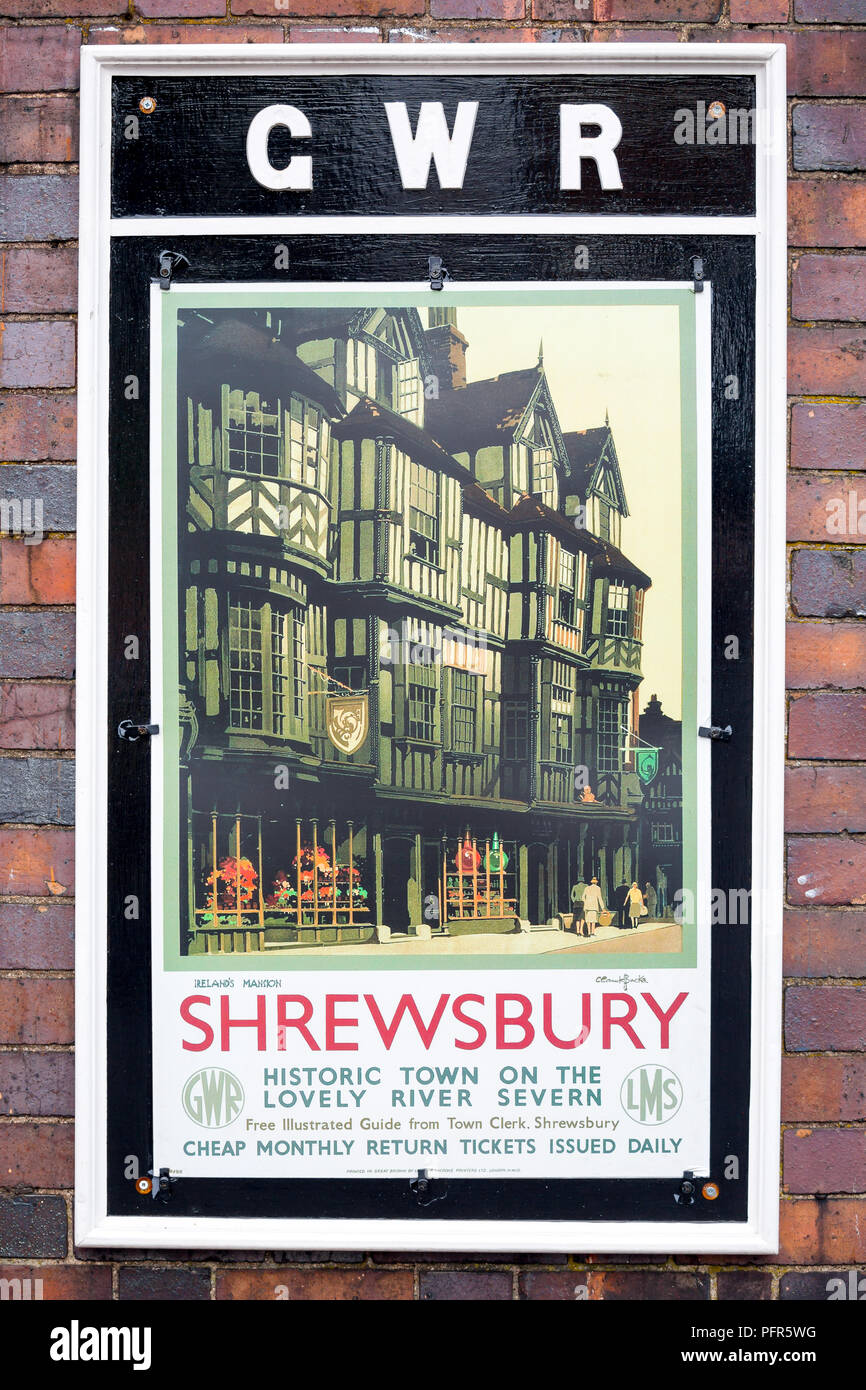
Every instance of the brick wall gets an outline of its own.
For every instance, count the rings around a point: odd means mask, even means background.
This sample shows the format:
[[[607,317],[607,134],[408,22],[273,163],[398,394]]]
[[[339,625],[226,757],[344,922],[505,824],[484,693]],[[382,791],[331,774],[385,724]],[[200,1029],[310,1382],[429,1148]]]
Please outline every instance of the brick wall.
[[[40,546],[0,537],[0,1276],[41,1278],[44,1298],[271,1299],[278,1284],[294,1299],[528,1299],[604,1299],[825,1299],[829,1276],[866,1263],[866,993],[862,983],[866,928],[866,562],[855,532],[827,535],[828,502],[866,489],[866,0],[374,0],[231,0],[107,0],[0,0],[0,254],[0,497],[43,498],[46,538]],[[78,50],[82,43],[203,42],[422,42],[433,38],[482,42],[779,41],[787,45],[790,119],[790,346],[788,862],[780,1255],[721,1263],[712,1257],[402,1256],[249,1252],[234,1254],[75,1251],[71,1239],[73,1072],[73,767],[76,216]]]

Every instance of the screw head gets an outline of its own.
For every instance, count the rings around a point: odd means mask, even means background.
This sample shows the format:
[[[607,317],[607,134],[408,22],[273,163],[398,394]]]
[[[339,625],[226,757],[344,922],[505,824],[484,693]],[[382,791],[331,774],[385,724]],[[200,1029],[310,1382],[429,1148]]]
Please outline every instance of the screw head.
[[[150,96],[143,96],[139,103],[139,109],[142,113],[147,115],[152,114],[156,107],[156,102],[154,98]]]
[[[723,102],[717,100],[710,103],[707,109],[707,115],[714,120],[721,118],[726,114],[726,108]]]
[[[709,1181],[702,1186],[702,1194],[705,1199],[711,1201],[717,1199],[720,1193],[720,1189],[718,1183]]]
[[[137,1180],[135,1186],[137,1192],[141,1195],[149,1195],[152,1190],[152,1183],[150,1178],[142,1177]]]

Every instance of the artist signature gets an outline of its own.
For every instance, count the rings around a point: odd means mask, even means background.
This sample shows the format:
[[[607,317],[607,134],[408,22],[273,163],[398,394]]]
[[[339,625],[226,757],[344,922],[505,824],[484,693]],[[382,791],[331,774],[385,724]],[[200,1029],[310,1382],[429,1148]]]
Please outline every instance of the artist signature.
[[[646,983],[646,977],[642,975],[632,976],[626,973],[619,977],[609,977],[605,975],[596,976],[596,983],[614,983],[624,985],[627,990],[631,983]]]

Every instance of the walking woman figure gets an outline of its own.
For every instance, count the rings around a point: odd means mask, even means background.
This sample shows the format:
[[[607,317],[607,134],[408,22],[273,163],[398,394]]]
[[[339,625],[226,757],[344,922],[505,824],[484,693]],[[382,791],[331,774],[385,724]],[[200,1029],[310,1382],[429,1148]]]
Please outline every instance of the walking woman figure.
[[[636,882],[633,882],[628,893],[627,906],[630,923],[630,929],[637,929],[639,919],[647,913],[646,905],[642,894]]]
[[[606,909],[597,877],[593,877],[590,884],[585,891],[583,899],[584,917],[589,929],[589,936],[595,936],[600,913]]]

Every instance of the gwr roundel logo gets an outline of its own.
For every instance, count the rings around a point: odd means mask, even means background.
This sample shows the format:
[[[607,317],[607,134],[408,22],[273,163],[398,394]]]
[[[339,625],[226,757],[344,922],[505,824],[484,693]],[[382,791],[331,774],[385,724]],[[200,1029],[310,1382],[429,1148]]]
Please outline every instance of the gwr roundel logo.
[[[183,1107],[189,1118],[202,1127],[221,1128],[233,1122],[241,1113],[244,1103],[244,1091],[240,1082],[231,1072],[218,1068],[204,1068],[192,1074],[185,1083],[182,1094]]]

